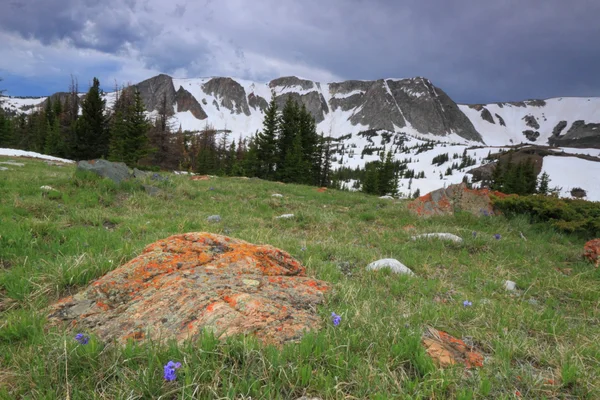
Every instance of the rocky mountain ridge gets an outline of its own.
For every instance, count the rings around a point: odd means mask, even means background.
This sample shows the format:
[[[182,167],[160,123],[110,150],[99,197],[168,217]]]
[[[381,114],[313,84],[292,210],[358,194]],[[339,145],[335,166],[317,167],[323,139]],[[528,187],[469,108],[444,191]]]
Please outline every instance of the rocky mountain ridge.
[[[384,130],[392,134],[403,133],[418,137],[446,142],[495,145],[509,145],[523,143],[560,146],[600,148],[600,98],[563,98],[482,104],[457,104],[443,91],[426,78],[384,79],[369,81],[353,80],[329,83],[321,83],[292,76],[277,78],[267,83],[260,83],[226,77],[215,77],[191,79],[179,79],[161,74],[134,85],[139,89],[149,113],[156,112],[164,101],[173,117],[173,123],[185,130],[198,130],[210,125],[219,130],[230,130],[236,135],[248,136],[261,129],[264,112],[273,92],[278,106],[282,107],[290,97],[306,106],[317,122],[319,131],[337,138],[368,131]],[[5,98],[8,109],[12,111],[27,111],[44,102],[46,98]],[[115,93],[105,93],[109,107],[115,99]]]

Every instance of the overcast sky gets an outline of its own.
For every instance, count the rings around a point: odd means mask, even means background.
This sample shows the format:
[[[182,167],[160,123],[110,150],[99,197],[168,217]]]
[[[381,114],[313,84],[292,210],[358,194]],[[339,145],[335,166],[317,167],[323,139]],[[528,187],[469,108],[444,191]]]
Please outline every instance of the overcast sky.
[[[600,96],[600,0],[221,0],[0,0],[0,79],[0,87],[12,95],[45,95],[66,90],[72,74],[78,78],[81,91],[86,90],[93,77],[98,76],[105,90],[111,90],[115,83],[136,83],[161,72],[177,77],[229,76],[264,82],[282,76],[294,75],[323,82],[357,79],[363,80],[425,76],[459,102],[473,103],[567,96]]]

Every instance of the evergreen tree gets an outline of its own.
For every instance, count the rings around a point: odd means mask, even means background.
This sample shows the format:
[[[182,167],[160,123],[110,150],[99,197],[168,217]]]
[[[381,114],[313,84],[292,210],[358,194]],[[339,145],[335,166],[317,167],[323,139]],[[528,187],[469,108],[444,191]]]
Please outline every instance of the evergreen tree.
[[[128,118],[126,142],[126,149],[125,162],[130,165],[136,165],[140,159],[146,156],[152,150],[148,145],[148,133],[150,125],[145,115],[145,107],[140,92],[136,88],[134,95],[134,99],[133,103],[130,107]]]
[[[278,159],[277,136],[277,132],[279,127],[278,122],[278,109],[275,100],[275,93],[272,91],[272,97],[268,107],[265,111],[265,116],[263,122],[263,130],[257,135],[256,142],[256,149],[257,157],[260,162],[260,165],[258,174],[261,178],[268,179],[274,179]]]
[[[109,151],[109,132],[107,128],[107,121],[104,115],[105,103],[101,96],[100,84],[98,79],[94,78],[93,83],[85,97],[82,103],[82,114],[77,123],[76,134],[74,146],[74,158],[79,159],[91,159],[108,156]]]
[[[293,150],[296,137],[298,133],[298,104],[289,96],[280,116],[279,126],[277,151],[278,155],[277,172],[277,178],[285,182],[289,176],[294,176],[287,171],[288,167],[285,161],[297,158],[290,154]],[[290,169],[293,167],[289,165]]]
[[[44,153],[49,155],[58,156],[62,156],[63,151],[62,147],[63,143],[61,139],[60,123],[58,117],[54,117],[52,123],[48,122],[48,132],[45,143],[44,148]]]
[[[365,175],[362,187],[362,192],[370,194],[379,194],[379,173],[378,162],[370,162],[365,165]]]
[[[549,176],[545,171],[540,177],[538,186],[537,193],[544,195],[548,195],[549,193],[549,185],[550,181]]]

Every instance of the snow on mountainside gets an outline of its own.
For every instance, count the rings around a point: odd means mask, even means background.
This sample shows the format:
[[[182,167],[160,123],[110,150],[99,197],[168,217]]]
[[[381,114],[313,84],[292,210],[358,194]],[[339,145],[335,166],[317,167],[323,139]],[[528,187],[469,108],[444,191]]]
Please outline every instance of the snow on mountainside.
[[[459,105],[460,109],[471,121],[477,130],[482,136],[484,142],[489,145],[500,145],[524,143],[549,144],[549,139],[562,136],[569,131],[575,121],[581,120],[588,124],[600,123],[600,98],[581,98],[565,97],[552,99],[509,103],[497,103],[481,105]],[[600,128],[591,126],[590,131],[597,130],[597,140],[600,145]]]

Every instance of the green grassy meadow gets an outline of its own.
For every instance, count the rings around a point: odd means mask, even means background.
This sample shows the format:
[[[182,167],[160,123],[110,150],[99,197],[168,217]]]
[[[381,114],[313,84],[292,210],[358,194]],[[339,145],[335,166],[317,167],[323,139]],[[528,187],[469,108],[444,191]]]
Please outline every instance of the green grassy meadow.
[[[117,185],[89,174],[75,173],[75,166],[53,167],[38,159],[13,159],[27,165],[0,172],[0,399],[295,399],[302,396],[335,399],[600,399],[600,271],[581,258],[583,243],[591,238],[561,234],[547,225],[530,225],[526,218],[476,217],[468,214],[422,219],[408,214],[405,201],[384,200],[363,194],[329,190],[321,194],[311,187],[240,178],[216,178],[206,181],[192,181],[187,177],[168,174],[168,181],[148,182],[162,191],[151,197],[137,181]],[[44,307],[64,296],[73,294],[97,278],[139,254],[146,245],[170,235],[201,230],[231,236],[258,244],[269,244],[287,251],[307,267],[307,274],[333,284],[320,311],[324,328],[280,349],[258,343],[250,337],[238,337],[220,341],[209,334],[184,345],[133,342],[122,348],[93,338],[84,346],[73,339],[76,332],[48,326]],[[485,357],[483,368],[467,370],[462,366],[438,369],[421,344],[421,336],[429,326],[473,344]],[[414,271],[415,277],[365,271],[366,264],[381,258],[396,258]],[[410,239],[413,234],[447,231],[465,238],[463,243]],[[169,359],[183,363],[174,382],[163,380],[163,366]],[[517,282],[518,292],[508,292],[502,285],[506,279]],[[342,323],[335,328],[329,319],[332,311],[342,316]],[[220,223],[207,223],[208,215],[220,214]],[[41,185],[49,185],[58,190],[44,195]],[[295,213],[294,219],[274,219],[285,213]],[[465,299],[473,302],[471,307],[462,306]],[[272,198],[272,193],[282,193],[284,198]]]

